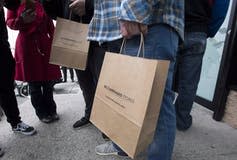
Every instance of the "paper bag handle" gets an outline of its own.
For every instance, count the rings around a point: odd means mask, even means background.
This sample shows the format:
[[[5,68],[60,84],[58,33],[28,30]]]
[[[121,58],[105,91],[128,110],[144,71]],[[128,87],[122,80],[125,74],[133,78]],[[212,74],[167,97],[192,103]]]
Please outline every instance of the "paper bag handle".
[[[70,10],[69,15],[69,20],[73,19],[72,18],[72,10]],[[78,22],[82,23],[82,17],[80,15],[80,21]]]
[[[141,52],[142,52],[142,57],[144,58],[145,49],[144,46],[144,36],[141,32],[140,37],[140,43],[137,55],[137,57],[139,57]],[[126,43],[127,39],[125,38],[123,38],[123,41],[120,49],[120,53],[121,55],[124,50],[126,45]]]

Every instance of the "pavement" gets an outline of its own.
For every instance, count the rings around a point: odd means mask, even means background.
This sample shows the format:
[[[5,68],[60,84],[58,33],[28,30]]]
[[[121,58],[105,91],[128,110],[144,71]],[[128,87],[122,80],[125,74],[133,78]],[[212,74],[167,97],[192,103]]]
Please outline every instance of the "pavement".
[[[4,116],[0,123],[0,143],[6,151],[5,155],[0,159],[3,160],[130,160],[130,158],[111,156],[99,156],[95,154],[94,150],[97,145],[105,142],[102,138],[99,130],[92,125],[86,127],[79,130],[74,130],[72,127],[73,123],[82,117],[84,113],[84,106],[85,106],[82,94],[77,83],[75,83],[70,82],[57,84],[55,87],[55,99],[58,109],[58,113],[60,117],[60,121],[50,124],[46,124],[42,123],[37,119],[30,101],[29,97],[17,97],[21,114],[22,120],[27,123],[35,127],[38,132],[36,135],[29,137],[13,133]],[[193,126],[188,131],[184,132],[177,131],[175,146],[173,156],[173,160],[237,160],[237,131],[226,124],[222,122],[217,122],[212,119],[212,112],[209,110],[199,105],[195,104],[192,112],[193,118]]]

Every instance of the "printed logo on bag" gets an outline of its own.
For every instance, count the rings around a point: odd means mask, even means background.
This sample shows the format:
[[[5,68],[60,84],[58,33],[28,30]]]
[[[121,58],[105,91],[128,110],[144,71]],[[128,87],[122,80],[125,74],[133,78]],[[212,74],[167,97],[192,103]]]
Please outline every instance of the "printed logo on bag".
[[[80,41],[73,39],[62,37],[59,39],[62,40],[57,42],[61,43],[60,42],[64,44],[65,45],[72,46],[76,46],[81,43],[83,42],[81,41]]]
[[[130,103],[135,103],[135,99],[128,96],[120,92],[115,89],[114,89],[107,85],[104,85],[104,88],[111,93],[112,93],[121,99],[126,101]],[[114,99],[107,95],[105,97],[111,101],[115,103],[123,108],[127,108],[125,106],[118,102]]]

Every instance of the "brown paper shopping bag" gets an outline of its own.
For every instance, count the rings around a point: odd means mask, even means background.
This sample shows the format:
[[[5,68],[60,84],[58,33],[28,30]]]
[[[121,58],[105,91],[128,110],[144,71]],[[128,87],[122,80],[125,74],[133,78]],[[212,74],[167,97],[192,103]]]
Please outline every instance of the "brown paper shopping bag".
[[[50,63],[53,64],[74,68],[82,70],[85,70],[86,66],[88,53],[89,43],[86,38],[88,33],[88,25],[79,23],[73,21],[60,18],[57,18],[57,20],[55,32],[52,46],[51,51],[50,59]]]
[[[144,152],[152,141],[160,109],[169,66],[169,61],[159,60],[154,60],[136,57],[113,53],[106,53],[103,64],[98,83],[93,105],[90,121],[128,154],[132,158],[136,157],[139,153]]]

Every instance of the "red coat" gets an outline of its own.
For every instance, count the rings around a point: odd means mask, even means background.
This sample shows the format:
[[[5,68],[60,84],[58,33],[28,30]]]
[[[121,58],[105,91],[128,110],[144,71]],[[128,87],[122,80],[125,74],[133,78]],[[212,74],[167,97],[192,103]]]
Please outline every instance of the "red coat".
[[[27,24],[24,24],[22,19],[20,16],[25,8],[25,3],[21,4],[17,10],[13,11],[8,11],[7,16],[7,24],[11,29],[16,30],[20,30],[16,41],[15,52],[16,68],[15,79],[17,80],[29,82],[36,81],[56,80],[60,78],[61,74],[59,66],[49,64],[49,60],[52,41],[54,29],[53,21],[47,16],[42,6],[39,2],[36,2],[35,8],[36,16],[35,20],[31,23]]]

